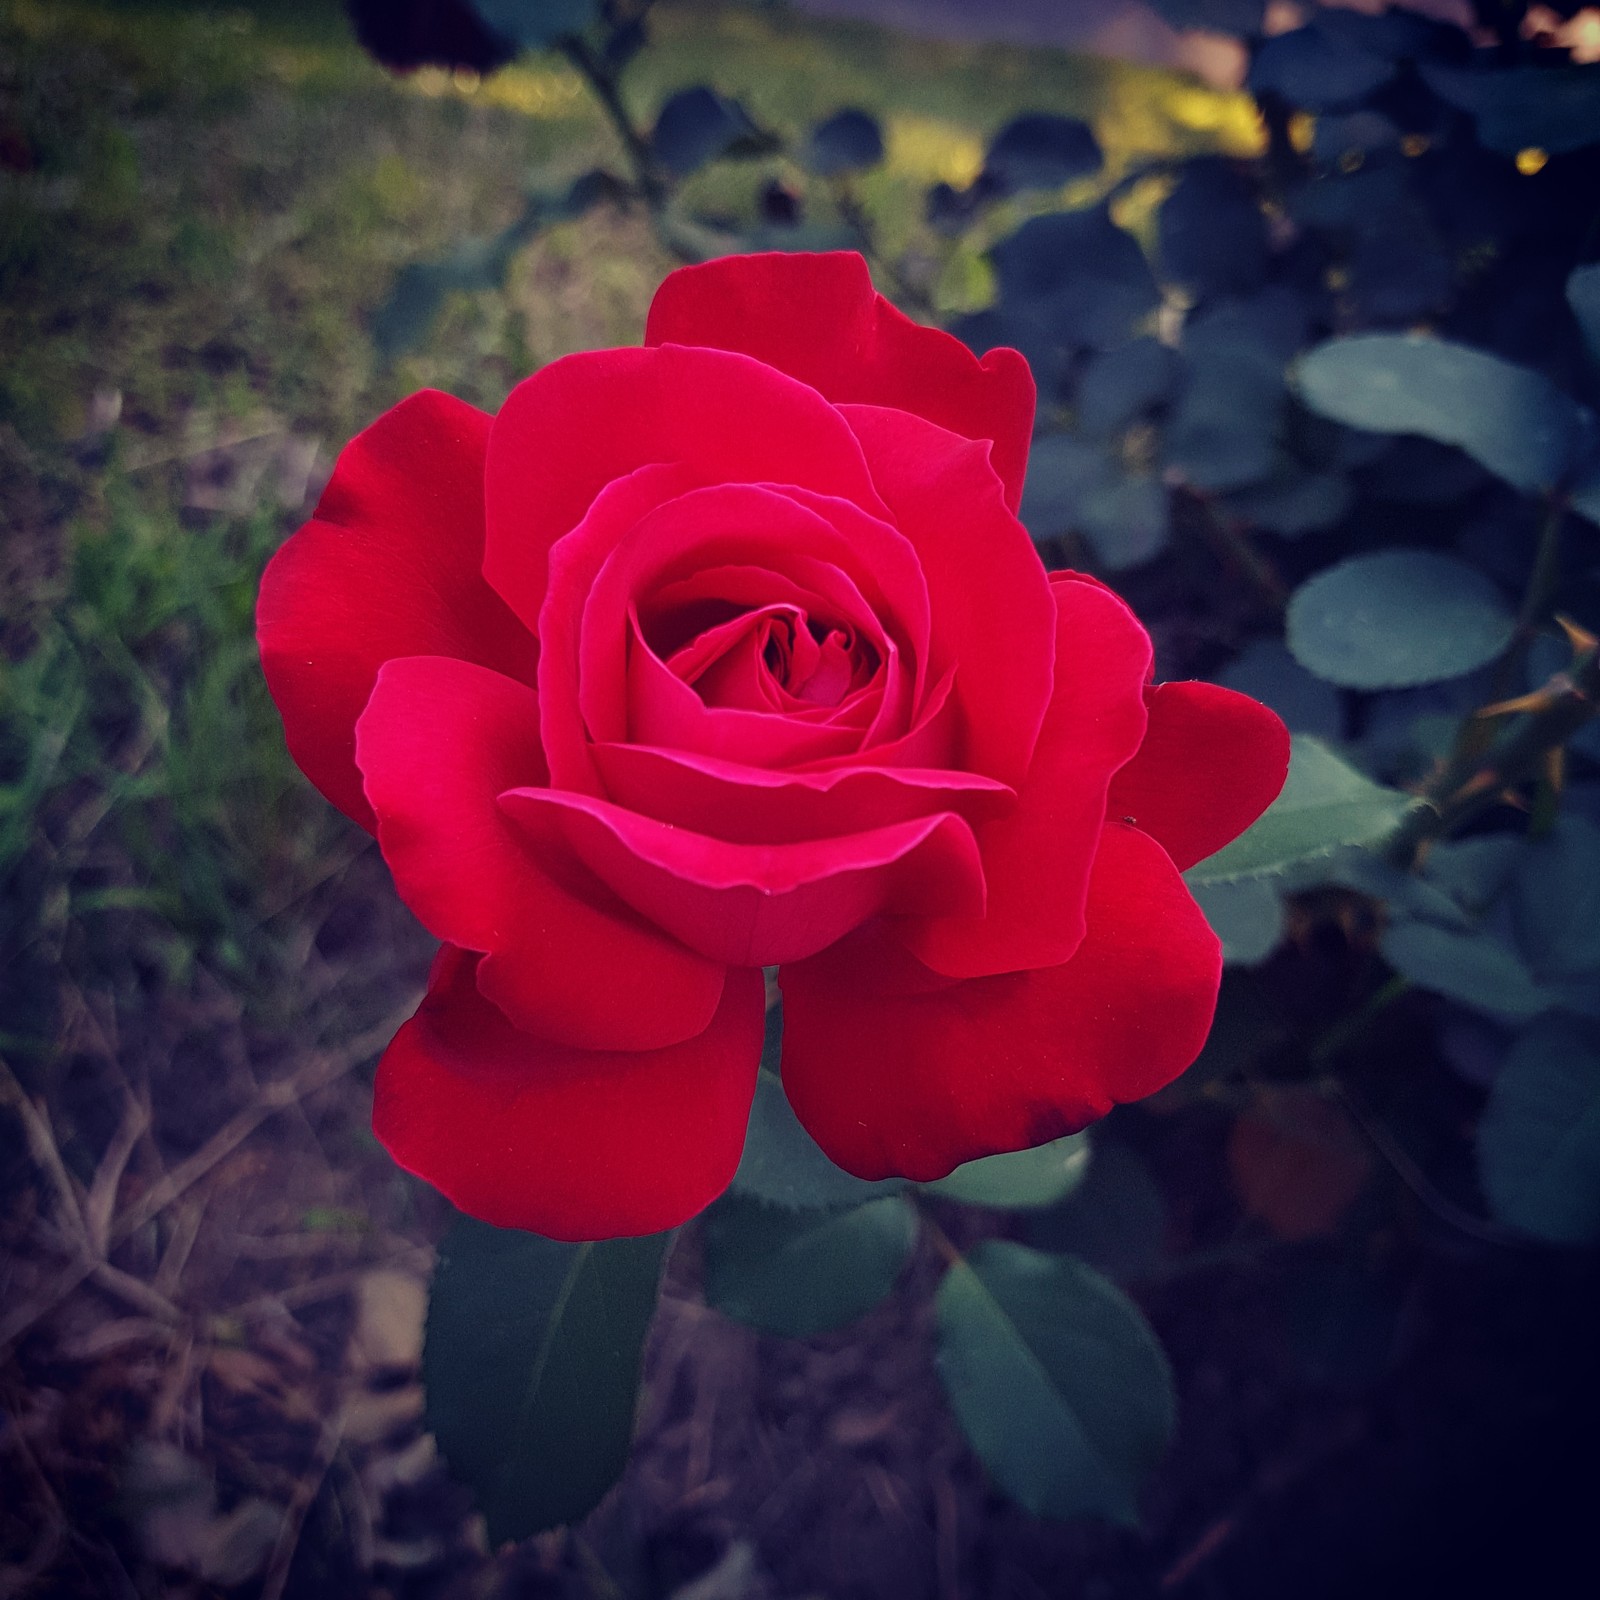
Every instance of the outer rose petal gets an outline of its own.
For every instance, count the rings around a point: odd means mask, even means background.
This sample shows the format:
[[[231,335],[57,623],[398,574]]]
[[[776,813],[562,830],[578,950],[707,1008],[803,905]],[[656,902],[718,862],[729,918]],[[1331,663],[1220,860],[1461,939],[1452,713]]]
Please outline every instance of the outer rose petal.
[[[524,787],[503,793],[499,803],[543,849],[564,842],[629,904],[697,951],[735,966],[768,965],[811,956],[879,912],[924,913],[981,911],[984,891],[976,844],[967,822],[951,812],[937,813],[855,834],[776,845],[742,845],[672,826],[587,795]]]
[[[262,579],[255,618],[263,669],[284,722],[290,752],[314,784],[347,815],[371,831],[375,825],[355,762],[355,726],[382,663],[399,656],[452,655],[531,682],[538,646],[481,576],[484,546],[483,472],[491,418],[450,395],[422,390],[384,414],[344,449],[313,518],[277,551]]]
[[[674,271],[657,290],[646,325],[646,345],[700,345],[744,352],[818,389],[829,401],[892,407],[912,412],[966,438],[994,442],[991,458],[1013,512],[1019,506],[1034,417],[1035,387],[1026,362],[1014,349],[992,349],[981,362],[953,335],[915,323],[874,291],[865,261],[853,251],[812,255],[781,252],[723,259]]]
[[[574,354],[551,363],[515,388],[493,423],[485,479],[487,524],[484,576],[529,627],[536,630],[546,590],[549,548],[577,525],[602,489],[642,467],[671,463],[702,484],[773,482],[791,484],[850,500],[877,517],[884,514],[853,434],[838,413],[813,390],[771,368],[731,351],[674,348],[616,349]]]
[[[1138,753],[1113,779],[1106,809],[1109,819],[1127,819],[1161,843],[1181,872],[1214,853],[1247,828],[1281,792],[1287,774],[1291,742],[1285,725],[1269,708],[1238,692],[1205,682],[1168,682],[1146,691],[1150,725]]]
[[[1085,901],[1113,775],[1138,749],[1147,726],[1143,690],[1152,663],[1149,637],[1125,604],[1104,586],[1079,580],[1075,574],[1056,574],[1050,587],[1057,604],[1056,688],[1016,810],[977,828],[987,887],[985,915],[980,919],[947,918],[908,924],[896,930],[920,960],[944,975],[967,978],[1053,965],[1071,958],[1085,934]]]
[[[946,980],[922,965],[877,925],[779,973],[785,1001],[782,1077],[793,1108],[814,1139],[837,1164],[866,1179],[897,1175],[930,1182],[970,1159],[1032,1146],[1077,1130],[1122,1102],[1150,1094],[1183,1071],[1199,1052],[1211,1023],[1221,972],[1220,945],[1162,849],[1136,829],[1107,826],[1089,885],[1088,933],[1074,958],[1058,967],[965,981]]]
[[[377,819],[379,843],[404,901],[436,937],[488,954],[478,969],[478,986],[517,1026],[562,1044],[587,1049],[653,1050],[694,1037],[708,1026],[723,991],[724,969],[642,922],[565,852],[533,854],[496,803],[503,789],[546,782],[535,691],[467,661],[416,656],[386,663],[357,729],[358,757]]]
[[[1001,500],[991,467],[980,448],[918,417],[877,407],[848,405],[841,408],[863,445],[875,482],[899,528],[922,560],[933,621],[933,664],[936,671],[954,665],[956,700],[963,713],[963,764],[1017,788],[1026,773],[1054,686],[1056,611],[1048,576],[1026,531]]]
[[[400,1165],[431,1183],[459,1208],[492,1224],[571,1241],[642,1235],[675,1227],[710,1203],[727,1186],[740,1160],[762,1044],[765,993],[759,970],[732,971],[718,1009],[702,1035],[663,1049],[639,1053],[577,1051],[516,1030],[474,987],[475,958],[446,945],[436,960],[425,1000],[382,1057],[375,1086],[374,1131]]]

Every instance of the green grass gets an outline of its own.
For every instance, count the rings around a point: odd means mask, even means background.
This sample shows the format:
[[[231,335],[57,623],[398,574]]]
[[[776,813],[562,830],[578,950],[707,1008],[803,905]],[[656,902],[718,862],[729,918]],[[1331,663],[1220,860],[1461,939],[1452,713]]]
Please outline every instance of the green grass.
[[[270,493],[276,463],[232,498],[207,496],[200,467],[250,465],[251,436],[330,460],[344,439],[406,392],[431,383],[491,407],[532,367],[570,350],[637,339],[652,289],[674,263],[642,215],[608,208],[551,229],[518,254],[504,289],[454,295],[423,344],[391,368],[378,362],[367,328],[401,267],[508,224],[530,186],[621,160],[616,140],[575,76],[555,58],[532,58],[480,84],[429,71],[396,80],[359,53],[335,7],[285,0],[244,8],[11,1],[0,6],[0,823],[0,987],[5,1051],[42,1061],[61,1027],[60,985],[110,985],[137,1008],[204,969],[258,1008],[291,1006],[285,981],[308,937],[302,910],[360,841],[293,772],[255,660],[250,621],[259,569],[297,517]],[[968,180],[993,129],[1020,108],[1068,111],[1094,121],[1116,172],[1144,156],[1253,137],[1242,104],[1148,70],[1040,53],[905,41],[863,27],[819,25],[771,8],[665,5],[626,91],[641,123],[673,87],[710,80],[786,136],[845,103],[871,107],[887,126],[890,160],[860,186],[889,252],[948,253],[920,224],[921,195],[934,179]],[[686,204],[738,214],[767,175],[802,176],[775,158],[696,178]],[[934,275],[947,309],[983,295],[982,267],[970,248]]]

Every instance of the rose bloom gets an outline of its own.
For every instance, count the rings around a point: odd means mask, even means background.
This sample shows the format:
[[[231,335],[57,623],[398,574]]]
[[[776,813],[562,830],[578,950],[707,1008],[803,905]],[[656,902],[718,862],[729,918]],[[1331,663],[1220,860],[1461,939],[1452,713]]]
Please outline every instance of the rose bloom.
[[[674,272],[655,296],[643,345],[556,360],[519,385],[494,418],[438,391],[412,395],[347,445],[315,514],[266,569],[257,617],[262,661],[296,761],[330,800],[375,836],[404,901],[442,943],[421,1007],[380,1060],[374,1129],[399,1163],[487,1222],[573,1240],[646,1233],[680,1224],[724,1190],[740,1159],[763,1044],[764,966],[777,966],[784,1000],[781,1077],[796,1114],[829,1158],[854,1175],[934,1180],[964,1161],[1061,1137],[1172,1080],[1202,1048],[1220,984],[1220,945],[1178,874],[1245,829],[1282,787],[1289,745],[1280,720],[1252,699],[1198,681],[1151,686],[1151,641],[1124,602],[1092,577],[1046,572],[1016,515],[1034,418],[1034,386],[1022,356],[1002,348],[980,360],[951,335],[913,323],[875,293],[858,255],[735,257]]]

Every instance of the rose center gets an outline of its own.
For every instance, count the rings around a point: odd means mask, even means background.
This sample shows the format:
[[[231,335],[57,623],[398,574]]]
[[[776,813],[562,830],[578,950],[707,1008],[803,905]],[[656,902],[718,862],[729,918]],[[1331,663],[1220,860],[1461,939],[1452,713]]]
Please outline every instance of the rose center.
[[[779,712],[836,707],[871,681],[880,666],[878,651],[848,623],[811,617],[801,606],[787,603],[740,611],[704,629],[666,656],[667,667],[692,687],[707,706]]]

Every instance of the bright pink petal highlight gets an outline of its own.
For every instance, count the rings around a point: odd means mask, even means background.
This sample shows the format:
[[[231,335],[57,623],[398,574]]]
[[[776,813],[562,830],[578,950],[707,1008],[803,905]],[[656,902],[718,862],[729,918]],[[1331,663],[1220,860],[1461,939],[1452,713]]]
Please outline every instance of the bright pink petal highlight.
[[[811,385],[834,403],[859,403],[904,409],[970,439],[992,441],[992,460],[1012,511],[1019,505],[1034,417],[1035,385],[1025,360],[1014,349],[993,349],[981,361],[955,337],[909,319],[874,290],[866,263],[858,253],[775,253],[725,258],[673,272],[658,289],[647,323],[646,343],[708,346],[744,352]]]
[[[329,800],[370,831],[375,825],[355,762],[355,727],[382,663],[403,655],[445,655],[479,663],[511,677],[532,681],[538,645],[481,577],[484,543],[483,472],[491,418],[468,404],[436,391],[423,391],[399,403],[346,446],[312,519],[275,554],[262,579],[255,619],[262,663],[294,759]]]
[[[1290,747],[1288,731],[1275,713],[1249,696],[1205,682],[1168,682],[1148,690],[1149,729],[1137,756],[1117,774],[1109,792],[1107,816],[1130,821],[1161,843],[1180,870],[1186,870],[1223,847],[1253,822],[1280,793],[1287,775]]]
[[[475,958],[447,946],[436,961],[427,996],[380,1061],[375,1087],[374,1131],[400,1165],[433,1185],[462,1210],[496,1226],[529,1230],[557,1239],[588,1240],[656,1233],[677,1226],[704,1208],[725,1189],[740,1161],[762,1044],[765,994],[759,970],[731,971],[720,1005],[703,1033],[667,1048],[639,1052],[575,1050],[518,1030],[478,992],[473,980]]]
[[[791,1104],[809,1132],[834,1162],[865,1179],[899,1175],[930,1182],[970,1159],[1032,1146],[1075,1131],[1121,1102],[1149,1095],[1182,1072],[1198,1054],[1210,1025],[1221,975],[1221,947],[1163,850],[1134,828],[1107,826],[1090,881],[1087,936],[1072,960],[1053,968],[963,981],[944,979],[919,963],[877,924],[780,974],[785,1006],[782,1075]]]
[[[656,821],[605,801],[558,791],[518,788],[501,795],[500,805],[523,827],[536,850],[563,841],[626,902],[696,951],[733,965],[768,965],[812,955],[877,913],[981,912],[983,878],[971,829],[960,817],[946,812],[843,837],[774,845],[740,845]]]
[[[556,840],[535,852],[497,806],[499,792],[545,782],[536,693],[529,687],[470,663],[441,657],[412,657],[386,663],[357,729],[357,753],[378,823],[379,843],[401,896],[434,936],[488,955],[479,969],[478,983],[516,1025],[565,1044],[586,1048],[651,1049],[694,1037],[707,1027],[722,994],[725,970],[642,921],[589,875]],[[627,983],[628,1004],[617,1004],[617,984]]]

